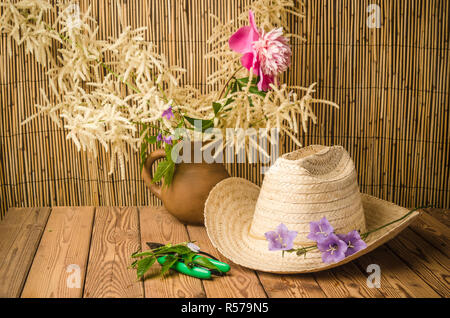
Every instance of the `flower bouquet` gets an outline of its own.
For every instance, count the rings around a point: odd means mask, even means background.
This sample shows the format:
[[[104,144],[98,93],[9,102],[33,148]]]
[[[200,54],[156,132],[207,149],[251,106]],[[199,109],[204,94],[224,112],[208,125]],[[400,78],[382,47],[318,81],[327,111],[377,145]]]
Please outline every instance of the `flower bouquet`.
[[[228,129],[234,130],[265,129],[267,135],[273,134],[273,130],[292,139],[299,146],[298,134],[302,131],[306,132],[308,119],[317,122],[311,106],[315,103],[322,103],[337,107],[333,102],[313,98],[315,83],[306,88],[284,84],[282,74],[291,66],[292,52],[289,43],[292,38],[303,39],[300,35],[286,33],[288,16],[303,19],[303,5],[293,0],[256,0],[234,20],[223,22],[214,17],[214,27],[208,42],[209,51],[205,58],[211,60],[216,67],[208,77],[206,94],[188,85],[182,85],[186,72],[182,67],[170,65],[154,44],[147,40],[146,28],[133,29],[122,22],[120,34],[116,38],[100,39],[97,22],[91,17],[90,9],[82,13],[75,2],[59,1],[57,19],[50,22],[50,13],[54,8],[45,0],[24,0],[14,3],[9,0],[1,2],[0,32],[7,34],[8,40],[24,46],[27,53],[33,53],[37,61],[45,67],[48,78],[48,91],[41,90],[44,102],[37,105],[38,112],[26,119],[23,124],[42,114],[47,114],[57,125],[68,130],[67,138],[72,140],[78,149],[92,151],[96,156],[99,145],[111,153],[109,166],[110,174],[114,171],[116,158],[123,178],[125,174],[125,161],[133,150],[140,153],[142,167],[152,146],[165,147],[167,157],[159,163],[153,182],[163,180],[166,185],[170,184],[174,173],[176,158],[170,154],[177,143],[199,134],[204,142],[215,140]],[[221,145],[221,149],[232,146],[238,151],[254,145],[264,156],[270,155],[251,138],[235,133]],[[56,47],[56,60],[51,54]]]

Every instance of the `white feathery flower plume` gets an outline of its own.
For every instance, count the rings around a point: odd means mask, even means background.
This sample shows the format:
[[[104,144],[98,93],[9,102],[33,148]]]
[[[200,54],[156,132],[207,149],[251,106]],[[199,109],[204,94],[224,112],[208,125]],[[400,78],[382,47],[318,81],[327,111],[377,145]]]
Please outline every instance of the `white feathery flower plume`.
[[[61,1],[58,5],[59,16],[53,24],[46,21],[53,7],[45,0],[23,0],[16,2],[6,0],[1,2],[0,32],[6,34],[9,40],[25,46],[26,52],[34,54],[38,62],[48,67],[49,95],[41,91],[44,103],[37,106],[38,112],[26,119],[23,124],[42,114],[48,115],[55,123],[68,131],[67,138],[73,141],[78,150],[90,151],[97,155],[99,145],[110,154],[110,174],[114,171],[117,159],[122,178],[125,178],[125,162],[133,150],[137,151],[143,141],[139,131],[142,127],[156,126],[173,133],[176,123],[161,119],[161,113],[171,107],[184,115],[207,120],[213,118],[214,128],[224,134],[227,128],[241,129],[276,128],[300,145],[298,140],[299,126],[306,132],[308,120],[317,121],[311,106],[315,103],[323,103],[337,107],[333,102],[312,98],[315,83],[307,88],[270,84],[271,88],[263,97],[250,89],[253,73],[240,68],[240,56],[229,49],[228,40],[236,30],[236,21],[240,26],[246,23],[248,8],[235,20],[223,23],[213,16],[215,26],[207,43],[209,51],[205,57],[211,60],[216,67],[208,76],[208,92],[204,93],[188,85],[179,86],[186,71],[179,67],[170,65],[152,42],[146,40],[146,28],[133,29],[122,25],[122,32],[115,38],[99,40],[97,23],[91,16],[90,8],[78,15],[75,25],[70,8],[77,4],[73,2]],[[281,50],[286,50],[281,33],[281,29],[288,30],[287,16],[292,15],[303,18],[303,4],[297,5],[294,0],[256,0],[250,5],[262,30],[274,30],[263,34],[261,43],[256,44],[256,50],[264,50],[266,41],[279,41]],[[290,64],[290,59],[275,64],[276,59],[291,55],[284,51],[274,50],[263,54],[268,58],[265,65],[267,72],[278,73]],[[251,77],[241,90],[223,96],[223,91],[231,77],[241,77]],[[228,145],[233,145],[238,148],[247,147],[251,140],[245,142],[245,137],[227,140]],[[51,50],[53,41],[58,41],[57,60],[52,60]],[[226,105],[217,117],[213,106],[214,102]],[[303,39],[294,34],[286,34],[287,38]],[[256,144],[257,148],[267,156],[266,151]],[[206,139],[213,137],[205,135]]]

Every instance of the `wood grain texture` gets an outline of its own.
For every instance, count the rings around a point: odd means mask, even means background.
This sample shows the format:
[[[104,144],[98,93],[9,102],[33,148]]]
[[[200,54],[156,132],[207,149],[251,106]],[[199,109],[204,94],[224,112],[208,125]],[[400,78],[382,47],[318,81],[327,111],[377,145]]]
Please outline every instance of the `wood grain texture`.
[[[437,293],[411,269],[386,246],[384,245],[380,247],[356,260],[355,261],[364,273],[370,264],[375,264],[380,266],[381,280],[381,285],[379,289],[377,289],[384,297],[391,298],[403,298],[412,297],[416,298],[427,297],[439,297],[441,296]],[[368,277],[371,273],[368,273],[364,276]]]
[[[449,228],[428,214],[422,215],[415,224],[386,244],[352,262],[330,270],[304,275],[279,275],[253,271],[232,263],[219,254],[209,241],[204,227],[183,225],[161,207],[126,208],[100,208],[84,207],[74,208],[61,207],[57,208],[24,208],[12,209],[0,226],[0,292],[2,297],[124,297],[189,297],[250,298],[275,297],[301,298],[312,297],[450,297],[448,245]],[[140,248],[147,249],[145,242],[175,243],[193,240],[205,251],[230,264],[232,269],[226,276],[204,281],[171,271],[164,279],[154,276],[159,269],[156,264],[144,282],[136,280],[136,271],[128,268],[131,263],[130,254]],[[378,264],[381,270],[381,288],[368,288],[366,267],[370,264]],[[71,263],[80,266],[80,288],[69,288],[68,280],[74,272],[66,270]]]
[[[313,274],[317,282],[325,294],[329,298],[379,298],[384,296],[376,289],[368,287],[366,282],[367,278],[359,268],[352,262],[333,269],[318,272]]]
[[[425,241],[410,229],[408,228],[401,233],[395,240],[391,240],[388,245],[397,256],[401,258],[403,262],[409,266],[413,271],[433,288],[437,293],[443,297],[450,297],[450,286],[449,282],[450,278],[450,259],[447,257],[434,247]]]
[[[450,210],[435,208],[426,208],[428,209],[424,209],[429,215],[443,224],[448,227],[450,227]]]
[[[190,241],[185,226],[168,213],[163,207],[140,207],[141,241],[142,250],[149,250],[145,242],[156,242],[164,244],[171,243],[178,243]],[[174,297],[179,298],[206,297],[201,281],[199,279],[172,271],[165,278],[161,278],[159,274],[160,269],[156,263],[146,276],[144,281],[145,297],[150,298],[159,298]]]
[[[101,207],[96,209],[94,225],[90,247],[89,260],[83,296],[96,298],[100,297],[107,298],[132,298],[143,297],[143,289],[142,282],[137,281],[134,271],[129,266],[131,263],[130,255],[139,249],[140,245],[139,224],[138,210],[134,207],[126,208],[111,208]]]
[[[324,298],[326,296],[312,274],[294,275],[282,275],[270,273],[256,272],[269,298]]]
[[[207,235],[205,227],[201,226],[191,226],[187,226],[190,240],[195,241],[202,251],[206,252],[214,256],[223,262],[227,263],[231,266],[231,270],[223,277],[215,277],[211,280],[206,280],[202,281],[207,297],[212,298],[266,298],[267,296],[255,272],[254,271],[240,266],[232,262],[224,257],[214,248]]]
[[[50,213],[50,208],[12,208],[6,218],[0,225],[0,298],[11,297],[19,297],[23,287],[29,270]]]
[[[437,219],[433,217],[427,213],[423,213],[410,227],[413,231],[425,240],[436,248],[440,250],[447,258],[450,257],[450,250],[449,246],[450,240],[450,230],[447,226],[443,224]]]
[[[51,213],[46,226],[21,296],[25,298],[36,297],[55,298],[62,297],[66,298],[81,297],[87,263],[94,211],[94,207],[57,207],[52,209]],[[69,266],[74,265],[79,267],[80,288],[71,288],[68,282],[72,274],[77,274],[73,271],[68,271]]]

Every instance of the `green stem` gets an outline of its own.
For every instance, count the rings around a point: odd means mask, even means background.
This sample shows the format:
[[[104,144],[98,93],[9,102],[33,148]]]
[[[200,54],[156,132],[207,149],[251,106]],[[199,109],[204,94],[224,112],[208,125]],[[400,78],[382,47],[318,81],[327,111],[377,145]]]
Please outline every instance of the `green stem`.
[[[370,234],[380,230],[384,228],[402,220],[406,218],[410,215],[416,211],[420,209],[430,208],[432,206],[421,206],[423,207],[418,207],[413,209],[406,214],[399,218],[381,226],[377,228],[364,233],[360,235],[363,240],[367,239],[367,238]],[[288,252],[295,252],[300,251],[304,252],[305,255],[307,251],[316,249],[318,245],[310,245],[312,246],[301,247],[303,248],[293,249]]]
[[[135,122],[133,123],[138,124],[144,126],[144,125],[150,127],[148,128],[153,128],[164,132],[165,133],[170,134],[170,131],[167,130],[149,123]]]
[[[242,69],[242,66],[238,68],[230,77],[225,84],[221,91],[219,95],[219,100],[221,99],[223,94],[225,90],[228,86],[229,83],[234,77],[237,73],[239,71]]]
[[[420,209],[428,208],[431,206],[422,206],[420,207],[414,208],[414,209],[410,211],[406,214],[398,219],[395,220],[381,226],[373,230],[366,232],[361,235],[362,238],[363,236],[365,240],[370,234],[380,230],[388,226],[400,221],[404,219],[416,211]]]
[[[124,79],[110,68],[110,67],[103,62],[97,59],[97,62],[100,63],[101,66],[110,73],[131,89],[137,93],[141,93],[141,91],[136,87]]]

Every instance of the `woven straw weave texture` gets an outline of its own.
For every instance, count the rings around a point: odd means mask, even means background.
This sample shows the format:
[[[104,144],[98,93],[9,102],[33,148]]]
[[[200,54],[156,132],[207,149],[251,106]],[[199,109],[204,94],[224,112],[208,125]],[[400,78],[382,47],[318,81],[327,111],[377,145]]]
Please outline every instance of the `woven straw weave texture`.
[[[449,2],[444,0],[421,0],[417,1],[373,0],[321,1],[305,0],[305,22],[290,21],[291,31],[305,35],[307,43],[293,42],[293,66],[284,78],[288,83],[306,86],[313,82],[318,81],[318,97],[334,101],[340,105],[339,110],[317,105],[318,125],[309,125],[308,134],[299,136],[302,144],[342,145],[350,154],[355,164],[360,191],[408,207],[429,204],[443,208],[450,208],[450,126],[449,97],[450,91]],[[39,90],[48,88],[44,70],[22,48],[12,45],[13,56],[8,56],[6,36],[0,38],[0,215],[4,216],[8,208],[16,206],[97,205],[146,205],[159,203],[144,186],[139,171],[139,154],[129,158],[125,179],[121,181],[118,166],[114,175],[108,176],[109,155],[100,148],[97,159],[88,153],[78,153],[72,142],[64,140],[67,133],[42,116],[27,126],[20,126],[20,122],[36,111],[34,104],[42,101]],[[168,0],[116,0],[121,4],[124,21],[133,27],[148,26],[147,37],[157,43],[168,56],[170,61],[184,66],[189,71],[186,82],[205,90],[206,76],[214,67],[202,58],[207,48],[206,41],[212,25],[208,11],[223,19],[231,19],[243,10],[250,0],[200,0],[190,1]],[[92,4],[92,16],[99,22],[101,38],[116,36],[119,31],[119,14],[115,2],[99,0],[94,1],[80,0],[81,11]],[[263,177],[257,164],[227,164],[230,175],[243,177],[260,185]],[[371,12],[366,11],[372,2],[380,7],[380,28],[369,28],[366,22]],[[294,151],[298,147],[287,140],[282,140],[282,152]]]

